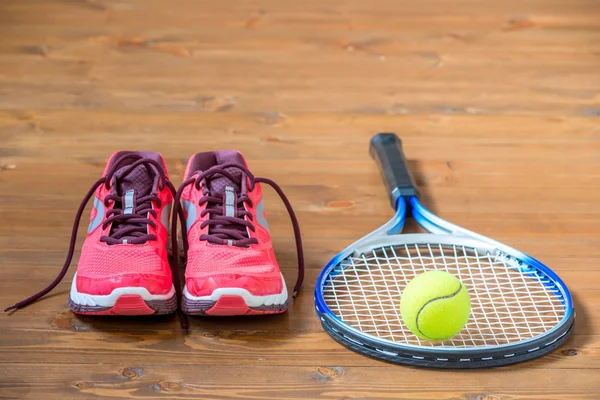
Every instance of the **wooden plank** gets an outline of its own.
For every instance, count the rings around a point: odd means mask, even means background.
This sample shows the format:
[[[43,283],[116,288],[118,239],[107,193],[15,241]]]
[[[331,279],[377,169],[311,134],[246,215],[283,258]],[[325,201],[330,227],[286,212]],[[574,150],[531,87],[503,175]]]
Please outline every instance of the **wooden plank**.
[[[402,136],[424,143],[450,136],[460,141],[468,139],[480,144],[484,142],[509,144],[533,142],[569,144],[587,140],[594,142],[599,141],[600,129],[595,118],[554,116],[530,116],[516,115],[502,116],[470,114],[463,110],[464,115],[437,110],[429,115],[422,115],[412,112],[405,115],[397,115],[371,112],[330,114],[322,110],[288,113],[267,106],[260,112],[219,112],[211,107],[210,99],[203,99],[207,102],[185,112],[174,110],[124,110],[119,108],[62,110],[54,107],[32,108],[25,110],[6,108],[0,112],[0,123],[7,138],[18,133],[32,137],[40,136],[46,128],[62,142],[76,132],[84,142],[93,141],[107,149],[113,148],[110,142],[100,140],[99,132],[111,139],[125,131],[138,135],[143,134],[149,136],[146,146],[157,146],[156,140],[164,137],[164,133],[177,133],[179,137],[171,137],[173,149],[162,147],[164,152],[173,151],[173,158],[183,157],[177,152],[182,144],[191,142],[204,146],[221,146],[233,139],[243,145],[283,147],[302,141],[318,138],[327,143],[339,141],[339,135],[344,135],[349,145],[362,144],[364,153],[364,143],[374,131],[383,126],[402,126]],[[341,153],[330,153],[328,158],[340,160]],[[217,133],[221,135],[208,138],[197,133]],[[481,130],[480,124],[485,124],[485,130]],[[535,157],[546,156],[542,152]],[[530,160],[514,160],[523,163]],[[413,144],[414,148],[425,150]],[[51,149],[37,148],[42,151]]]
[[[197,151],[237,147],[245,154],[254,173],[276,180],[292,201],[302,227],[307,268],[304,290],[286,314],[267,318],[191,319],[191,333],[185,337],[175,316],[152,318],[96,318],[73,315],[66,306],[73,269],[49,297],[13,314],[0,314],[0,398],[200,398],[213,399],[374,398],[495,400],[506,399],[596,399],[600,390],[600,293],[600,189],[600,75],[600,3],[593,0],[543,0],[379,1],[349,0],[286,2],[275,0],[230,1],[148,0],[33,0],[1,4],[0,23],[0,305],[8,305],[45,286],[56,276],[64,260],[74,213],[91,184],[99,178],[107,158],[116,148],[152,150],[164,153],[173,182],[180,183],[188,156]],[[392,215],[377,169],[367,153],[368,139],[377,131],[398,131],[426,204],[440,216],[533,254],[556,271],[571,289],[577,312],[574,334],[560,349],[541,359],[510,367],[479,371],[436,371],[399,367],[360,356],[340,346],[323,332],[314,312],[312,294],[318,273],[326,262],[342,248],[384,222]],[[296,276],[296,257],[288,215],[275,194],[266,189],[267,211],[277,255],[289,287]]]
[[[536,370],[520,368],[467,372],[438,372],[393,366],[371,367],[348,367],[317,365],[309,367],[294,367],[256,366],[251,369],[241,366],[209,366],[181,365],[163,366],[154,364],[116,363],[103,364],[101,372],[95,366],[83,364],[35,363],[29,366],[12,365],[5,371],[12,380],[3,374],[0,380],[4,395],[14,396],[18,398],[44,396],[49,389],[64,397],[91,398],[98,396],[107,397],[165,398],[186,397],[209,399],[231,398],[242,399],[271,398],[286,399],[309,398],[343,398],[349,396],[358,398],[429,399],[483,398],[498,399],[517,396],[524,399],[594,399],[597,371],[564,370]],[[43,379],[32,382],[29,377],[32,370],[51,370]],[[560,380],[561,385],[551,392],[547,392],[547,385]],[[448,387],[449,382],[461,380],[464,385]],[[381,381],[381,375],[387,378],[376,386],[370,383]],[[517,388],[513,385],[516,380],[523,383]],[[564,380],[565,373],[572,378]],[[545,378],[539,379],[540,373]]]

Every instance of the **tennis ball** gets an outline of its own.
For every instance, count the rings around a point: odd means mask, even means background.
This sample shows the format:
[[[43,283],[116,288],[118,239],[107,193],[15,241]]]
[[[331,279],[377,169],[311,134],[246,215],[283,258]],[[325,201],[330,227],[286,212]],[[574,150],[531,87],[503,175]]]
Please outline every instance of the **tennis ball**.
[[[460,331],[467,323],[470,313],[470,300],[468,292],[462,283],[454,276],[444,271],[438,270],[432,270],[417,276],[408,283],[401,296],[400,309],[403,321],[413,334],[423,339],[432,340],[442,340],[449,339]]]

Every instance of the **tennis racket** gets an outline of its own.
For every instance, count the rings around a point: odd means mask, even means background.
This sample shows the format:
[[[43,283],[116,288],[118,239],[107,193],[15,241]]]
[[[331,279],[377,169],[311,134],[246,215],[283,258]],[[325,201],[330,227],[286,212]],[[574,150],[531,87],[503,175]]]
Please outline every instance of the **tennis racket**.
[[[392,205],[397,213],[390,221],[346,248],[329,262],[319,276],[315,291],[315,306],[323,327],[336,341],[359,353],[394,363],[437,368],[477,368],[507,365],[535,358],[554,350],[564,342],[571,332],[575,315],[571,296],[566,286],[554,272],[537,260],[513,248],[448,222],[431,213],[419,202],[417,189],[402,152],[400,139],[394,134],[380,133],[371,139],[370,154],[379,165]],[[412,333],[402,321],[399,304],[406,283],[419,274],[434,269],[444,270],[459,278],[468,291],[471,299],[471,313],[466,326],[455,336],[447,340],[434,342],[421,339]],[[407,213],[430,233],[398,234],[402,231]]]

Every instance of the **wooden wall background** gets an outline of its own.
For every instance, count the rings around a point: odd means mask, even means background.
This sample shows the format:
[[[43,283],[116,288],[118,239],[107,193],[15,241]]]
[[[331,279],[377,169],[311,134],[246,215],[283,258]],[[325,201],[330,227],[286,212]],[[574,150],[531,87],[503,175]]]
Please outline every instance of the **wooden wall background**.
[[[51,296],[17,313],[0,315],[0,399],[130,398],[273,399],[453,399],[476,400],[550,399],[599,399],[600,387],[600,4],[597,0],[427,0],[236,1],[78,0],[5,0],[0,5],[0,304],[8,306],[47,285],[59,271],[67,248],[72,219],[84,193],[100,175],[107,157],[116,149],[156,150],[165,154],[174,182],[180,182],[186,160],[195,151],[238,147],[246,156],[255,174],[279,181],[295,206],[304,235],[307,265],[305,290],[284,316],[217,320],[192,318],[192,333],[184,337],[175,318],[79,318],[68,312],[67,297],[73,270]],[[335,343],[322,331],[313,310],[312,292],[317,274],[328,259],[347,244],[385,221],[390,211],[376,167],[367,154],[368,138],[379,130],[399,132],[424,193],[424,202],[445,218],[525,250],[554,268],[573,290],[577,312],[575,335],[559,350],[545,358],[512,367],[467,372],[422,370],[391,365],[356,355]],[[269,192],[266,203],[278,256],[290,285],[296,273],[292,231],[283,205]]]

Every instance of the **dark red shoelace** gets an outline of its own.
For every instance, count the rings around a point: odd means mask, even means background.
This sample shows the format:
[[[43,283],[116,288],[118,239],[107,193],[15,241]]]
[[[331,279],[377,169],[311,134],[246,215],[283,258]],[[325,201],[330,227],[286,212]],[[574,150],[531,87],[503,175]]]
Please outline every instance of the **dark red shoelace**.
[[[173,253],[177,255],[177,235],[173,232],[177,232],[177,220],[174,215],[180,214],[181,225],[185,227],[185,222],[179,211],[181,207],[180,202],[182,193],[187,186],[194,184],[196,190],[203,190],[203,195],[198,204],[208,204],[201,214],[201,218],[209,213],[209,218],[201,224],[201,228],[209,227],[209,233],[200,236],[198,240],[204,240],[216,245],[230,245],[244,247],[258,243],[257,238],[249,238],[246,233],[246,228],[254,232],[255,228],[252,214],[244,209],[244,203],[247,203],[250,207],[254,206],[246,193],[241,193],[244,185],[243,180],[246,176],[250,183],[246,191],[251,192],[256,183],[265,183],[272,187],[278,194],[285,206],[292,222],[295,238],[298,262],[298,273],[292,297],[296,297],[301,288],[304,277],[304,258],[299,225],[296,216],[290,203],[283,191],[275,182],[269,179],[256,177],[243,165],[236,163],[228,163],[212,167],[196,176],[185,181],[180,187],[175,196],[175,202],[172,221],[172,242]],[[211,192],[206,185],[202,185],[202,181],[209,181],[216,176],[227,177],[236,187],[237,192],[233,205],[236,209],[236,216],[225,216],[223,209],[223,196]],[[185,254],[188,247],[187,234],[182,234]],[[238,169],[242,174],[232,174],[230,169]],[[173,268],[177,269],[177,259]]]
[[[85,196],[81,203],[74,219],[68,252],[62,269],[54,281],[41,291],[5,309],[5,312],[25,307],[52,291],[63,279],[68,270],[73,258],[80,220],[87,204],[96,191],[102,184],[106,185],[106,189],[110,190],[114,185],[118,185],[118,180],[127,176],[139,166],[143,166],[150,171],[154,169],[158,175],[160,191],[167,185],[174,197],[177,193],[172,183],[167,179],[162,166],[157,161],[134,154],[128,154],[115,161],[104,177],[95,182]],[[149,194],[135,199],[135,212],[127,214],[123,212],[121,196],[112,192],[104,201],[107,208],[112,201],[112,208],[106,212],[106,219],[103,223],[103,230],[112,223],[114,227],[107,236],[102,236],[100,240],[109,244],[118,244],[123,243],[123,238],[127,238],[127,243],[136,244],[143,244],[150,240],[156,240],[156,236],[147,233],[147,225],[155,226],[154,222],[148,218],[148,213],[156,217],[156,211],[152,209],[151,201],[157,202],[160,208],[160,199],[155,194]],[[172,269],[173,282],[179,300],[182,294],[178,270]],[[178,312],[183,329],[187,330],[187,319],[183,313]],[[125,162],[132,162],[128,167]],[[119,177],[114,176],[119,170]],[[183,213],[179,212],[181,218]]]

